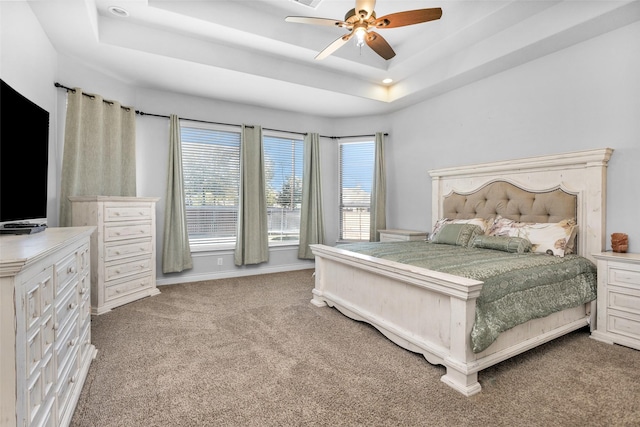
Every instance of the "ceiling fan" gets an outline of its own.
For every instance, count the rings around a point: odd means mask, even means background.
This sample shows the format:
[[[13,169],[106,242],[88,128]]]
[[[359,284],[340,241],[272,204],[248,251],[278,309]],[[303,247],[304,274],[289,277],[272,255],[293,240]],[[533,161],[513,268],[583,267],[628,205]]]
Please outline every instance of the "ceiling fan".
[[[394,13],[377,18],[374,10],[376,0],[356,0],[355,8],[348,11],[345,16],[344,21],[334,19],[294,16],[289,16],[284,19],[288,22],[341,27],[351,32],[338,38],[318,54],[314,59],[321,60],[330,55],[349,41],[355,34],[356,40],[356,45],[360,47],[366,44],[379,55],[386,60],[393,58],[396,54],[386,40],[372,29],[396,28],[440,19],[442,12],[441,8],[420,9]]]

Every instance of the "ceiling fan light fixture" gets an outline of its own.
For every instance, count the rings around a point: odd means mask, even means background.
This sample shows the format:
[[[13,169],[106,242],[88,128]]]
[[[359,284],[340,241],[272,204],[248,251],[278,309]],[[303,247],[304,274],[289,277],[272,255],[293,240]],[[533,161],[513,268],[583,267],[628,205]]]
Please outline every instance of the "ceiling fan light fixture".
[[[364,46],[365,42],[365,37],[367,36],[367,32],[365,28],[363,27],[359,27],[355,29],[356,43],[356,47],[360,47]]]

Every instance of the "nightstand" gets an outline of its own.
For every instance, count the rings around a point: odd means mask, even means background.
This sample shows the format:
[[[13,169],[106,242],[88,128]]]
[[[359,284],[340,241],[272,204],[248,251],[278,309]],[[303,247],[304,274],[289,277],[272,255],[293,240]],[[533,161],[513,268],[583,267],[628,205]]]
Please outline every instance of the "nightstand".
[[[640,350],[640,254],[604,252],[592,255],[597,259],[598,290],[597,303],[597,320],[596,329],[592,333],[591,337],[597,340],[611,344],[615,343]]]
[[[429,233],[422,231],[405,230],[397,229],[388,229],[384,230],[379,230],[380,236],[380,242],[408,241],[415,240],[426,240],[427,234]]]

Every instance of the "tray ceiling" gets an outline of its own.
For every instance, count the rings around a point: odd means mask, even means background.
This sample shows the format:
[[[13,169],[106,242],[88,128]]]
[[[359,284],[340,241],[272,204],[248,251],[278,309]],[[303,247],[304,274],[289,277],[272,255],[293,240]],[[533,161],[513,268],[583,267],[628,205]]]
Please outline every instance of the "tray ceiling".
[[[288,23],[283,19],[290,15],[341,19],[356,2],[341,0],[323,0],[314,8],[293,0],[224,0],[202,1],[138,0],[50,0],[28,2],[59,54],[74,58],[103,73],[135,86],[164,90],[328,117],[359,116],[388,113],[554,52],[640,19],[640,1],[523,0],[511,1],[412,1],[378,0],[375,9],[378,16],[406,10],[441,7],[444,15],[437,21],[380,31],[396,51],[396,57],[386,62],[369,49],[349,44],[322,61],[314,60],[315,55],[345,32],[339,28]],[[125,10],[128,17],[109,12],[112,5]],[[394,79],[392,84],[381,83],[384,78]],[[75,82],[60,82],[71,86]]]

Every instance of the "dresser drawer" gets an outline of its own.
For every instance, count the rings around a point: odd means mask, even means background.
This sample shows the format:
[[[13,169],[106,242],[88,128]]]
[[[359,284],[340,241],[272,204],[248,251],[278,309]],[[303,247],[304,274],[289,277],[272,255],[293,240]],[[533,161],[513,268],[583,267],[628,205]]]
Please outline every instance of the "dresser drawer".
[[[56,392],[57,399],[56,399],[58,419],[58,423],[62,422],[62,419],[66,414],[74,386],[79,380],[79,374],[77,360],[77,353],[69,364],[65,368],[61,376],[60,374]]]
[[[53,354],[48,354],[43,361],[43,366],[42,370],[43,378],[44,395],[45,397],[49,396],[52,392],[53,387],[56,382],[56,374],[55,365],[54,361]]]
[[[104,240],[107,242],[136,238],[151,237],[152,235],[151,223],[140,223],[142,224],[116,225],[105,226],[104,233]]]
[[[78,305],[76,289],[70,289],[70,292],[64,296],[56,306],[54,323],[55,333],[55,339],[57,340],[66,334],[68,329],[72,328],[73,325],[71,324],[73,315],[78,311]]]
[[[78,263],[77,260],[77,253],[75,252],[66,257],[55,265],[55,297],[63,293],[77,272]]]
[[[89,245],[84,245],[78,252],[78,257],[79,271],[81,272],[88,271],[90,268],[90,249]]]
[[[105,282],[116,280],[145,272],[151,272],[152,262],[150,257],[147,258],[134,260],[117,264],[112,264],[105,266]],[[105,286],[110,286],[107,282]]]
[[[55,339],[54,318],[52,314],[47,314],[43,319],[41,328],[42,332],[42,344],[43,342],[42,352],[43,356],[50,352]]]
[[[104,205],[104,221],[107,222],[121,221],[136,220],[147,220],[152,218],[152,205],[146,204],[138,205],[109,203]]]
[[[140,239],[132,242],[122,243],[112,243],[105,245],[105,262],[106,262],[143,255],[151,255],[152,253],[153,245],[150,237],[147,239]]]
[[[37,372],[37,374],[33,376],[27,385],[27,401],[28,421],[30,425],[37,418],[38,414],[40,408],[43,403],[43,378],[40,372]]]
[[[39,322],[39,317],[51,309],[54,296],[53,267],[49,267],[30,279],[29,279],[25,287],[24,301],[25,307],[25,322],[27,329],[32,328],[35,324]]]
[[[27,336],[26,356],[26,360],[27,376],[31,376],[36,372],[39,367],[39,364],[42,357],[42,331],[39,326],[32,329]]]
[[[68,330],[66,335],[65,335],[60,339],[56,340],[56,347],[54,351],[55,359],[58,375],[58,380],[62,380],[61,374],[67,366],[70,359],[74,357],[79,347],[79,337],[77,328],[73,327]],[[76,326],[75,322],[77,321],[77,314],[74,317],[74,326]]]
[[[80,302],[84,300],[88,300],[90,295],[90,288],[91,284],[89,274],[88,272],[82,276],[79,280],[77,287],[78,297]]]
[[[113,300],[148,288],[152,288],[153,282],[151,276],[148,275],[146,276],[132,279],[122,283],[116,284],[109,286],[105,289],[105,297],[107,301]]]

